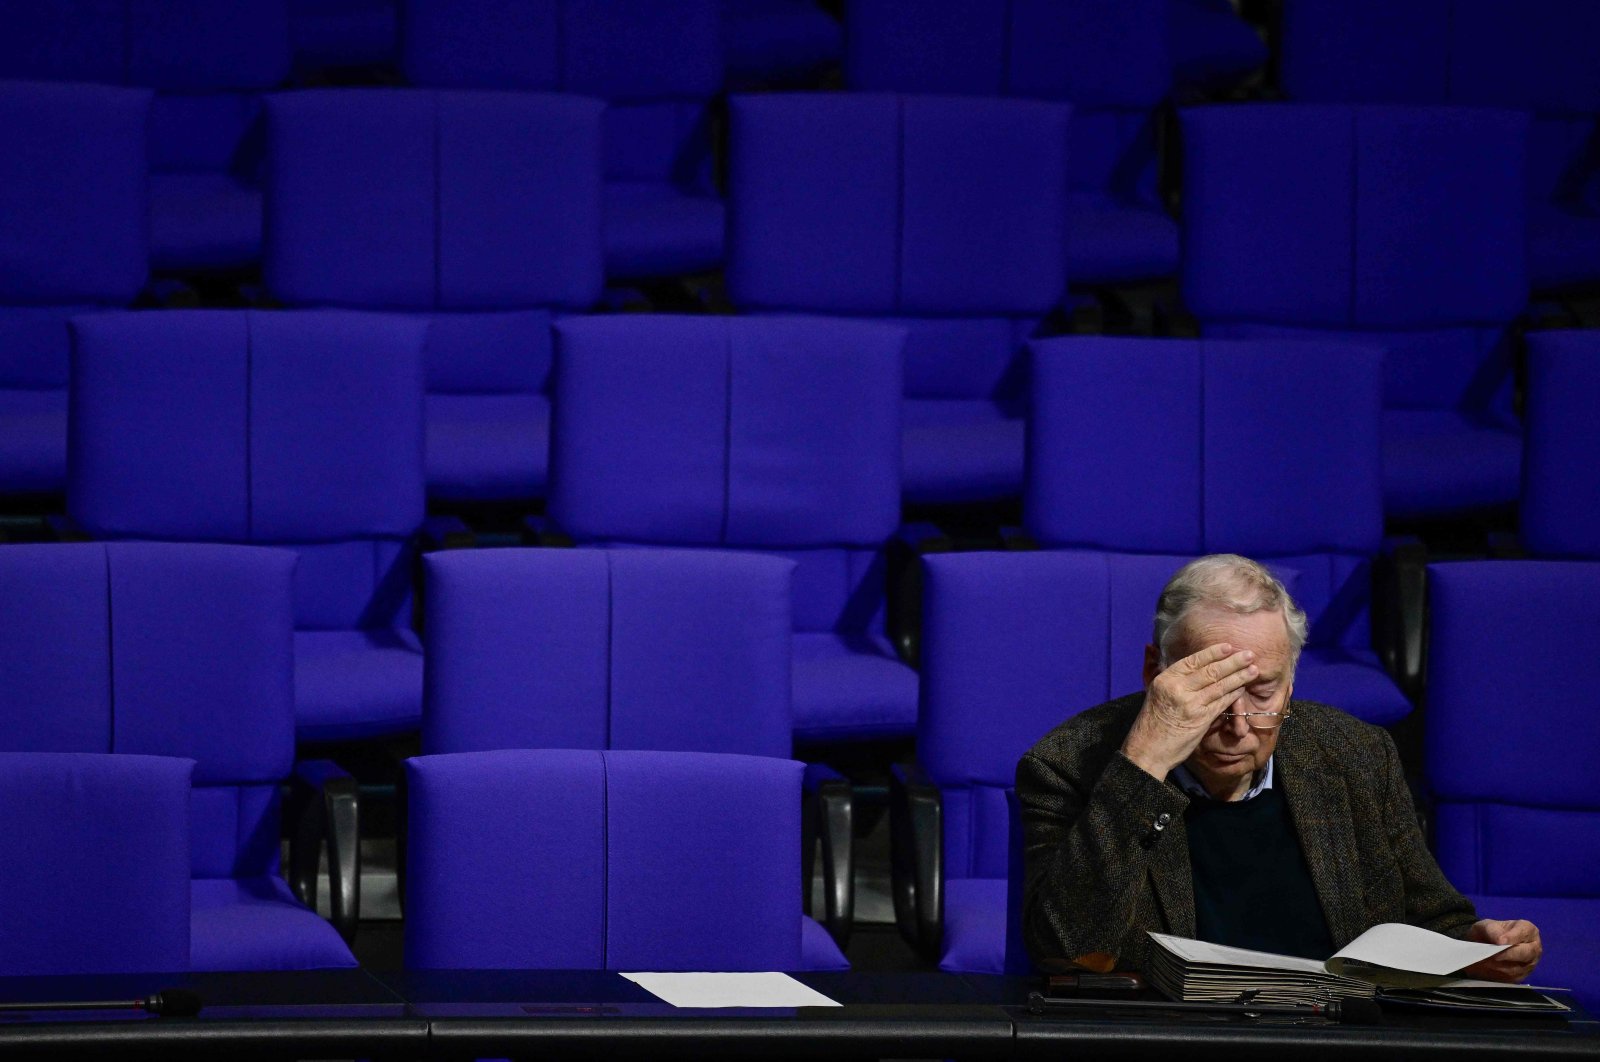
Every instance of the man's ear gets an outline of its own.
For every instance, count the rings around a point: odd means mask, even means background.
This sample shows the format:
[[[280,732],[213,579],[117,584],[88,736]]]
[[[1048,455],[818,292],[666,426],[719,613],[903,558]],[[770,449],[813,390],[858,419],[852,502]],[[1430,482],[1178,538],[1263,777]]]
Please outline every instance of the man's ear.
[[[1143,672],[1143,680],[1144,686],[1147,690],[1154,679],[1162,670],[1160,663],[1160,651],[1158,647],[1152,644],[1147,644],[1145,648]]]

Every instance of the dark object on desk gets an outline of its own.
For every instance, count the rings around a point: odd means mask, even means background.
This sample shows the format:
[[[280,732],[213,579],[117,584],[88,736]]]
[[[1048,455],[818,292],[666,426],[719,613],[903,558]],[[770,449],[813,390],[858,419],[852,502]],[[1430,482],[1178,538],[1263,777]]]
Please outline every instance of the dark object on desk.
[[[201,998],[196,992],[178,988],[167,988],[139,1000],[113,1000],[0,1003],[0,1012],[33,1011],[142,1010],[157,1016],[178,1017],[193,1017],[202,1010]]]
[[[1049,998],[1118,998],[1142,992],[1146,986],[1144,980],[1138,973],[1129,971],[1100,974],[1091,972],[1070,973],[1051,975],[1047,978],[1045,996]]]
[[[1249,1003],[1204,1003],[1141,999],[1115,999],[1111,1000],[1051,998],[1034,991],[1028,998],[1029,1013],[1045,1015],[1079,1015],[1110,1012],[1188,1012],[1215,1015],[1235,1015],[1243,1018],[1266,1017],[1309,1017],[1355,1025],[1377,1025],[1383,1023],[1382,1011],[1374,1001],[1360,998],[1337,1000],[1324,1004],[1296,1005],[1261,1005]]]

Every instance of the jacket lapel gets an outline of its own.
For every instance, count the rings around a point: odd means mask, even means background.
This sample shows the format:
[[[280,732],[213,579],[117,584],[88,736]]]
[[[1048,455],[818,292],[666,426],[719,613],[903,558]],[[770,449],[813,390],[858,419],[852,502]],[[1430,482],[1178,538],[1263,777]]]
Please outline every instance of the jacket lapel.
[[[1336,949],[1340,948],[1367,929],[1364,898],[1359,873],[1360,859],[1346,791],[1340,776],[1329,769],[1316,746],[1298,740],[1292,718],[1286,722],[1275,756],[1275,783],[1283,786],[1285,800]]]
[[[1183,821],[1179,817],[1155,844],[1149,868],[1151,882],[1163,914],[1166,931],[1175,936],[1194,938],[1196,931],[1192,873]]]

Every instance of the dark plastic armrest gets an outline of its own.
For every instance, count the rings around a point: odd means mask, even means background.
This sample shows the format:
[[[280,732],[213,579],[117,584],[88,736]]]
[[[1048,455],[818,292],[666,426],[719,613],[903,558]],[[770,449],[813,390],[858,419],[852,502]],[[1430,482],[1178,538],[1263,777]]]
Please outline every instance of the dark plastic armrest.
[[[954,543],[940,528],[928,522],[914,522],[900,526],[889,541],[886,554],[889,634],[899,657],[912,668],[918,666],[920,655],[922,592],[921,556],[954,551]]]
[[[1416,536],[1391,536],[1385,540],[1379,562],[1374,568],[1374,600],[1383,606],[1374,617],[1375,646],[1385,666],[1406,696],[1416,702],[1422,691],[1426,660],[1427,593],[1426,572],[1429,557],[1426,547]]]
[[[330,884],[330,921],[347,943],[354,940],[360,912],[359,788],[354,778],[330,760],[298,761],[291,776],[290,812],[293,826],[290,844],[290,886],[299,900],[315,911],[317,901],[319,856],[325,843],[328,860]]]
[[[1025,552],[1038,551],[1040,547],[1036,539],[1027,531],[1018,527],[1002,526],[999,531],[1003,548],[1008,551],[1014,551]]]
[[[45,518],[45,527],[50,540],[59,543],[88,542],[93,540],[91,536],[79,526],[69,515],[50,515]]]
[[[555,548],[568,548],[574,545],[573,539],[557,527],[545,516],[529,516],[524,518],[522,529],[522,545]]]
[[[942,802],[940,793],[916,764],[895,764],[890,775],[891,881],[897,927],[910,945],[927,961],[936,962],[942,949],[943,883],[942,852]]]
[[[802,812],[804,901],[806,913],[812,913],[811,887],[817,843],[820,839],[823,860],[824,912],[821,922],[842,950],[848,945],[854,915],[853,820],[853,790],[847,778],[823,764],[808,764],[804,775]]]
[[[419,549],[423,552],[476,548],[476,535],[464,521],[455,516],[428,516],[418,532]]]

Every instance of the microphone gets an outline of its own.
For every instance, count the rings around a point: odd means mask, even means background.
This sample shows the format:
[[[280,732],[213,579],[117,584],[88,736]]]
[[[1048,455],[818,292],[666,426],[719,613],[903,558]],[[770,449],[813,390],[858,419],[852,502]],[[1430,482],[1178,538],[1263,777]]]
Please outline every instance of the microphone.
[[[198,994],[190,990],[179,988],[167,988],[139,1000],[14,1002],[0,1003],[0,1012],[39,1011],[122,1010],[141,1010],[156,1016],[177,1017],[193,1017],[202,1010],[202,1002]]]

